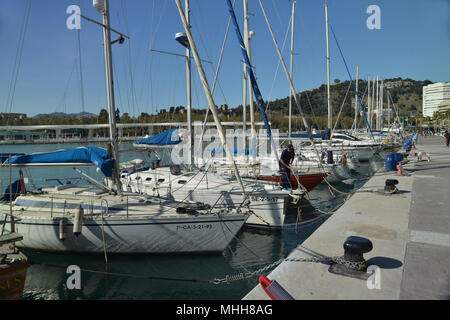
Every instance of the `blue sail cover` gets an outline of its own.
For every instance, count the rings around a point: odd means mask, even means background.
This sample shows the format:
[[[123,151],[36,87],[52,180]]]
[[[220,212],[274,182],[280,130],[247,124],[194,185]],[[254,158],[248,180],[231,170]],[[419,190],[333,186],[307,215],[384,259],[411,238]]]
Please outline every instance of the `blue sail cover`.
[[[2,163],[10,158],[8,157],[10,156],[12,157],[20,155],[25,155],[22,153],[0,153],[0,164],[4,164]]]
[[[315,139],[330,140],[331,133],[331,129],[328,129],[324,131],[319,133],[313,134],[312,133],[311,138]],[[304,133],[300,134],[291,134],[291,137],[294,138],[302,138],[309,139],[310,137],[307,133]]]
[[[11,160],[11,164],[21,165],[32,164],[45,164],[72,163],[93,164],[107,177],[111,177],[114,164],[114,158],[108,157],[106,149],[90,146],[67,150],[44,153],[32,154],[13,157]],[[3,164],[9,164],[8,160]]]
[[[136,144],[157,145],[161,146],[166,145],[173,145],[177,144],[181,142],[181,140],[178,135],[178,128],[174,128],[174,129],[169,130],[148,138],[143,138],[136,140]]]

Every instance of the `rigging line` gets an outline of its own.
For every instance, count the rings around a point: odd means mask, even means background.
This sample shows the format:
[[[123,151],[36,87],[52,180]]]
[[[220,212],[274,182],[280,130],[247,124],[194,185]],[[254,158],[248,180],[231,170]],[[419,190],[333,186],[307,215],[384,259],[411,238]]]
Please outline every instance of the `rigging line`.
[[[226,42],[228,37],[228,34],[231,22],[231,17],[229,17],[227,26],[224,39],[222,45],[218,63],[216,70],[214,79],[211,91],[212,95],[214,95],[216,85],[221,65]],[[202,147],[203,138],[206,128],[206,124],[208,120],[209,112],[209,108],[206,108],[206,112],[204,121],[202,126],[202,130],[200,140],[198,152]],[[233,4],[233,8],[236,2],[236,0],[234,0]]]
[[[29,19],[31,8],[31,0],[29,0],[26,10],[24,23],[21,36],[19,43],[18,50],[16,54],[16,60],[17,64],[14,66],[16,67],[14,71],[15,72],[14,79],[10,85],[10,92],[8,97],[9,107],[9,113],[11,113],[13,105],[18,77],[22,60],[24,43],[25,43],[26,34],[28,29]],[[9,125],[9,116],[5,125]]]
[[[11,76],[11,80],[9,88],[8,95],[5,105],[5,113],[8,113],[8,108],[11,96],[12,89],[13,85],[13,79],[16,72],[17,67],[18,63],[20,50],[22,39],[22,35],[24,34],[24,30],[26,21],[26,10],[25,12],[22,21],[20,32],[20,36],[18,44],[16,51],[16,55],[15,58],[12,72]]]
[[[212,61],[212,60],[208,52],[202,37],[202,33],[199,31],[198,32],[198,36],[199,34],[200,41],[205,53],[208,60]],[[219,80],[218,82],[217,80],[217,84],[224,100],[227,105],[228,103],[228,102],[225,95],[221,85]],[[191,19],[191,23],[194,24],[195,29],[200,30],[203,30],[199,28],[198,27],[198,26],[195,21],[197,21],[195,19]],[[213,72],[215,72],[212,65],[210,64],[208,64],[212,71]],[[199,5],[197,4],[199,3],[195,2],[197,6]],[[200,8],[198,7],[199,10],[198,10],[200,13]]]
[[[279,59],[278,60],[277,67],[275,73],[272,83],[272,85],[271,89],[269,93],[267,107],[267,112],[269,112],[271,103],[270,101],[272,96],[272,94],[276,79],[278,75],[279,68],[281,63]],[[292,16],[290,16],[290,21],[289,19],[288,27],[286,30],[281,51],[283,52],[284,51],[287,40],[287,36],[289,33],[290,28],[291,26]]]
[[[59,103],[54,110],[55,113],[65,102],[66,97],[67,93],[72,77],[77,65],[77,58],[75,57],[71,72],[70,73],[63,95],[60,100]],[[64,112],[67,110],[63,109],[61,110]]]
[[[131,95],[131,100],[132,112],[134,118],[136,114],[135,108],[137,107],[138,102],[137,102],[135,89],[134,82],[132,62],[132,56],[131,39],[128,39],[128,55],[127,59],[130,79],[130,91],[129,95]],[[124,21],[127,34],[129,34],[129,26],[126,7],[124,5],[124,1],[122,0],[121,3]],[[136,60],[136,66],[137,64],[138,60],[137,62]]]
[[[274,0],[272,0],[272,3],[274,8],[279,22],[282,30],[283,29],[284,29],[281,17],[280,16],[279,12],[275,3]]]
[[[364,101],[364,99],[366,95],[368,88],[368,84],[367,84],[365,89],[361,100]],[[362,118],[360,116],[358,123],[358,128],[361,124],[361,122]],[[355,125],[355,132],[357,128],[356,122]]]
[[[139,279],[156,280],[176,281],[185,282],[194,282],[211,283],[211,280],[193,279],[172,278],[168,277],[162,277],[143,275],[135,274],[131,274],[112,272],[103,271],[88,269],[80,268],[80,270],[84,272],[91,273],[121,277],[126,277]],[[30,261],[32,265],[41,265],[47,267],[66,269],[68,267],[65,266],[54,264],[35,262]]]
[[[345,96],[339,112],[337,116],[337,117],[333,130],[334,132],[336,129],[336,127],[340,117],[342,111],[344,106],[349,92],[351,87],[351,83],[350,82]]]
[[[124,106],[121,92],[121,88],[119,80],[119,78],[117,70],[116,65],[113,60],[113,71],[117,76],[116,75],[115,80],[117,91],[116,89],[119,99],[119,103],[121,108],[124,109]],[[117,106],[116,104],[116,110],[119,110]]]
[[[344,56],[341,49],[333,28],[331,24],[329,22],[329,25],[338,48],[344,63],[349,77],[353,88],[358,99],[360,109],[363,113],[363,115],[368,126],[372,138],[374,142],[376,142],[370,125],[368,122],[368,120],[364,111],[364,108],[362,107],[362,103],[360,98],[354,85],[352,77],[348,67]]]
[[[309,97],[308,92],[306,89],[304,92],[307,98],[308,103],[310,107],[310,111],[311,111],[314,122],[318,123],[317,122],[317,119],[314,112],[311,102]]]

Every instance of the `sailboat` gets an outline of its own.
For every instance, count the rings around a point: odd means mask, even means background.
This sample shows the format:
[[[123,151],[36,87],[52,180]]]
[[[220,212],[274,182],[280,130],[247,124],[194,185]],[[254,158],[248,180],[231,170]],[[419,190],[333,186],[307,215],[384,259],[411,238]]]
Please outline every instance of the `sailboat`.
[[[111,37],[109,23],[109,0],[93,0],[94,7],[102,13],[103,21],[106,83],[109,113],[110,136],[111,142],[107,150],[95,147],[83,147],[75,149],[13,157],[4,162],[3,166],[18,167],[48,167],[67,166],[76,168],[92,185],[86,186],[69,183],[33,191],[26,190],[22,174],[19,181],[21,188],[13,196],[12,208],[6,201],[0,202],[0,217],[10,213],[16,218],[16,230],[25,236],[16,246],[40,251],[61,252],[117,253],[133,254],[138,253],[215,253],[222,252],[234,238],[243,225],[247,217],[244,207],[234,210],[214,209],[201,204],[177,202],[172,200],[122,191],[119,174],[119,163],[114,114],[115,114],[111,46]],[[108,183],[100,183],[77,168],[85,166],[95,166],[98,172],[103,174]]]
[[[313,142],[311,141],[309,146],[304,144],[308,140],[304,137],[293,137],[291,141],[294,147],[301,147],[303,152],[306,156],[321,161],[318,159],[322,153],[329,153],[333,155],[333,162],[340,161],[337,157],[341,152],[345,153],[347,158],[354,158],[360,161],[369,161],[379,149],[379,145],[369,145],[365,143],[358,143],[358,139],[349,135],[337,133],[333,132],[329,138],[320,140]],[[327,71],[327,94],[328,116],[328,130],[332,130],[332,111],[330,89],[330,64],[329,41],[329,30],[328,5],[325,4],[326,36],[326,49]],[[359,99],[357,95],[355,101],[357,104]],[[355,109],[355,119],[356,117],[356,107]],[[321,149],[318,154],[317,149]]]
[[[173,198],[180,201],[184,200],[199,201],[209,204],[215,207],[230,208],[240,208],[243,202],[247,201],[247,206],[251,213],[246,222],[248,226],[272,228],[282,228],[286,213],[302,198],[306,191],[301,189],[288,191],[282,190],[278,183],[261,181],[253,176],[246,176],[242,169],[242,164],[228,153],[224,152],[225,156],[224,163],[218,162],[214,159],[208,162],[202,171],[185,170],[178,166],[155,166],[121,173],[121,181],[123,185],[123,189],[144,194],[159,195]],[[180,142],[177,138],[175,129],[154,136],[139,140],[136,143],[158,149],[164,145],[169,146]],[[190,56],[191,44],[186,33],[177,33],[176,39],[181,42],[186,49],[187,62]],[[189,118],[189,103],[190,73],[189,64],[187,64],[188,110],[188,131],[192,132],[191,122]],[[191,158],[195,164],[199,166],[204,165],[203,160],[191,154]],[[185,18],[189,19],[188,1],[186,1]],[[233,178],[236,171],[245,178]],[[243,186],[246,191],[245,198],[240,190]],[[324,179],[325,175],[319,177],[320,181],[316,185]],[[225,142],[221,142],[225,151]],[[184,141],[189,144],[189,138]],[[244,165],[248,164],[246,157]],[[192,145],[188,153],[193,150]]]

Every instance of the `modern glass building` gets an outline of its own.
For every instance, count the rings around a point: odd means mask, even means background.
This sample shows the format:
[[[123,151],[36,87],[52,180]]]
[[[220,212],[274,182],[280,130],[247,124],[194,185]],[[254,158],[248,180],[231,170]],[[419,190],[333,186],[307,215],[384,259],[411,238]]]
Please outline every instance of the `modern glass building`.
[[[434,112],[439,111],[439,105],[445,101],[450,100],[450,82],[438,82],[440,83],[431,84],[423,87],[423,108],[422,110],[423,116],[433,117]]]

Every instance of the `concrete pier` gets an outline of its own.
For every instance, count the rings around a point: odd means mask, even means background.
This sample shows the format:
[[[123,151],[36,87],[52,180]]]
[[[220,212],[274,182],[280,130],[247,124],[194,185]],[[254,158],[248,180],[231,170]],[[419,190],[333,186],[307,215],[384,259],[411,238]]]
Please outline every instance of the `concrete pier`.
[[[344,254],[343,243],[351,235],[368,238],[373,244],[373,250],[363,255],[370,265],[378,265],[379,273],[374,273],[368,281],[329,273],[328,265],[310,262],[296,262],[284,261],[268,275],[268,279],[275,280],[296,299],[329,299],[338,300],[357,299],[361,300],[382,299],[450,299],[450,148],[445,146],[444,138],[440,136],[426,137],[419,137],[416,146],[416,152],[426,152],[431,158],[430,162],[425,154],[420,162],[415,156],[408,156],[409,163],[403,167],[409,176],[398,176],[396,171],[380,170],[301,245],[294,250],[288,258],[306,258],[311,256],[301,251],[303,246],[327,256],[339,256]],[[380,192],[384,188],[386,179],[397,179],[399,192],[395,194],[387,195]],[[243,298],[249,300],[269,298],[259,284]]]

